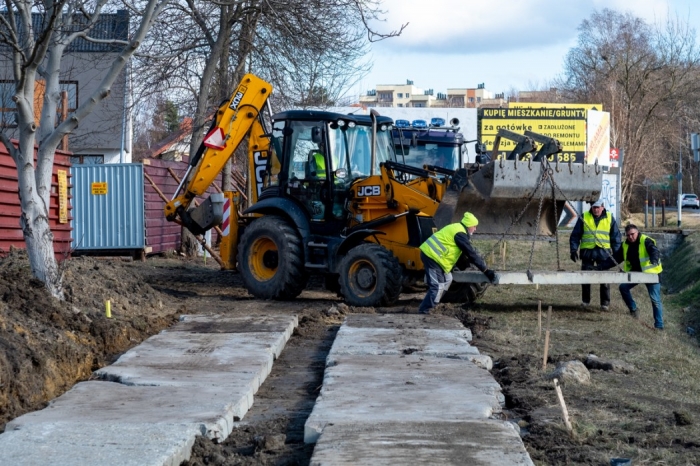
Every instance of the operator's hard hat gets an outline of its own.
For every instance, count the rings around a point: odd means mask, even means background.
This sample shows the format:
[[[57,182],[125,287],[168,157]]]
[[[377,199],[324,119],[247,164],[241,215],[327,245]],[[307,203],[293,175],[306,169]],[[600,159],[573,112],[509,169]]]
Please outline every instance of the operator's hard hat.
[[[601,198],[592,204],[593,207],[604,207],[604,200]]]
[[[478,219],[473,214],[469,212],[465,212],[465,213],[461,222],[461,223],[467,227],[473,227],[478,225]]]

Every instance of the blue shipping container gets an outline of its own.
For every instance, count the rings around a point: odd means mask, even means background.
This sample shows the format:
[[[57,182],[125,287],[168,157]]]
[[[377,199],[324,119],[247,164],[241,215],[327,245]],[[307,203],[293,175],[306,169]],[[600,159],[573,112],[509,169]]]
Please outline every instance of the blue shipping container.
[[[119,164],[75,165],[71,167],[73,215],[72,223],[73,233],[72,248],[77,251],[124,249],[138,250],[144,248],[145,242],[144,208],[144,187],[143,164]]]

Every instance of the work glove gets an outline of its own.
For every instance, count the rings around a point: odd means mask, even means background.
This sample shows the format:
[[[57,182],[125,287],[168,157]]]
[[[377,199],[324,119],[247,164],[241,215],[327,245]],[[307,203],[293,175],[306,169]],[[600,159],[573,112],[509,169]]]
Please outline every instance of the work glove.
[[[497,284],[497,279],[496,274],[493,270],[489,269],[488,269],[483,272],[485,276],[489,279],[492,284]]]
[[[579,258],[578,252],[576,251],[571,251],[570,256],[570,257],[573,262],[577,262],[577,261]]]

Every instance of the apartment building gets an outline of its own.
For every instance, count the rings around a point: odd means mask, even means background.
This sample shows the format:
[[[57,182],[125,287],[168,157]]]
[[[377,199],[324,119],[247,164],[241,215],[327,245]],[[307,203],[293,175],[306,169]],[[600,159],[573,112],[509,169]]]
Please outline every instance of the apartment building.
[[[359,100],[360,104],[366,107],[389,107],[444,108],[478,108],[483,101],[493,99],[495,94],[485,89],[483,82],[475,88],[449,88],[446,93],[435,93],[433,89],[424,90],[415,86],[412,80],[408,80],[405,85],[377,85],[375,89],[367,91],[366,95],[360,96]]]

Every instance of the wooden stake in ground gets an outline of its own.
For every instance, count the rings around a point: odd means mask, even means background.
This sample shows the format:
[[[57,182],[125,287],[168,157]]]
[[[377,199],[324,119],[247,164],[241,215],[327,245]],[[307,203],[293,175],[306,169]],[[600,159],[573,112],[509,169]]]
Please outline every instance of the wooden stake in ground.
[[[542,327],[542,309],[541,305],[542,303],[540,299],[538,302],[538,341],[541,337]]]
[[[506,270],[506,251],[507,243],[504,241],[502,244],[502,270]]]
[[[562,412],[562,416],[567,429],[571,433],[573,429],[569,419],[568,413],[563,396],[561,389],[558,383],[558,379],[554,378],[553,381],[555,389],[561,408]]]
[[[550,335],[550,322],[551,318],[552,306],[549,306],[548,309],[546,323],[545,339],[543,355],[543,364],[542,369],[545,370],[547,365],[548,351]]]

